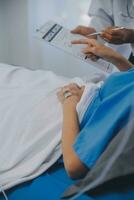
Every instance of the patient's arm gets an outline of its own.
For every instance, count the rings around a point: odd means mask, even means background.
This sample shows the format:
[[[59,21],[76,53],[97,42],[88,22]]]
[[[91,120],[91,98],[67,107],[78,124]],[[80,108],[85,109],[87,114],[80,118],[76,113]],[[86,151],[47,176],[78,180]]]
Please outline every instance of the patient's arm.
[[[113,64],[121,71],[126,71],[132,67],[133,67],[133,64],[128,61],[127,59],[117,52],[115,51],[111,48],[104,46],[106,45],[100,44],[95,40],[93,39],[84,39],[80,40],[72,41],[72,44],[83,44],[88,45],[81,51],[88,56],[88,54],[92,54],[101,58],[107,61],[112,63]]]
[[[63,156],[65,168],[70,177],[74,179],[80,178],[87,173],[87,169],[81,162],[75,153],[72,147],[79,132],[79,124],[76,110],[76,106],[80,99],[82,95],[84,88],[79,88],[78,86],[74,85],[70,85],[63,88],[58,95],[61,102],[63,106],[63,119],[62,138],[62,146]],[[72,94],[73,95],[64,100],[63,97],[64,91],[70,91]]]

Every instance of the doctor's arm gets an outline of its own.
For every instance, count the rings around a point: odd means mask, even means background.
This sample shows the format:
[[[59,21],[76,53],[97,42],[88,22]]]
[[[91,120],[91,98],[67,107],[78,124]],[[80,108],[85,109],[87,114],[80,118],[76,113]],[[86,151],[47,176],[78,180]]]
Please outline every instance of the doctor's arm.
[[[99,32],[103,30],[107,27],[113,26],[115,25],[113,17],[113,0],[100,0],[102,1],[98,0],[91,0],[90,3],[89,7],[88,14],[90,18],[89,26],[95,28],[97,32]],[[101,41],[101,42],[105,43],[102,41]]]
[[[90,3],[88,14],[90,18],[89,22],[90,21],[88,26],[84,26],[80,25],[75,28],[70,32],[74,34],[79,34],[85,36],[90,39],[96,39],[102,43],[104,44],[105,42],[105,40],[101,39],[101,37],[94,36],[90,36],[88,35],[97,32],[99,32],[105,29],[105,27],[114,26],[114,21],[112,17],[113,16],[112,14],[113,10],[110,8],[114,7],[112,5],[112,1],[110,0],[109,1],[103,0],[91,0]],[[99,58],[91,53],[87,55],[92,59],[97,61],[98,59]],[[103,39],[103,36],[102,37]]]
[[[100,37],[98,37],[98,41],[102,43],[103,45],[106,42],[113,44],[117,44],[134,43],[134,29],[130,29],[122,27],[117,27],[115,23],[115,18],[121,10],[123,8],[119,7],[118,2],[118,0],[115,6],[112,0],[108,0],[110,1],[104,0],[91,0],[91,4],[89,8],[89,15],[91,18],[90,22],[90,26],[93,26],[96,30],[97,32],[101,32]],[[116,9],[119,12],[115,13],[114,10],[115,10],[114,7],[117,6]],[[122,21],[121,23],[123,23]]]
[[[79,102],[84,90],[84,87],[79,87],[75,84],[70,84],[70,85],[63,87],[59,93],[58,92],[58,97],[62,105],[63,111],[63,118],[62,137],[62,148],[64,164],[66,170],[69,176],[73,179],[77,179],[82,177],[86,174],[88,170],[82,163],[79,159],[74,151],[72,146],[74,143],[77,136],[79,132],[79,123],[76,108],[78,102]],[[67,97],[69,98],[64,99],[64,94],[66,91],[71,93],[71,96]]]
[[[134,43],[134,29],[129,29],[122,27],[107,27],[107,28],[103,30],[100,36],[106,41],[109,43],[116,44]]]
[[[113,8],[112,1],[113,0],[106,1],[108,0],[91,0],[90,2],[88,14],[90,18],[89,21],[90,21],[88,26],[81,26],[81,25],[77,27],[73,30],[71,32],[75,34],[80,34],[86,36],[90,34],[95,32],[99,32],[103,30],[106,27],[114,26],[113,13],[112,6]],[[92,37],[93,39],[97,39],[97,37]]]

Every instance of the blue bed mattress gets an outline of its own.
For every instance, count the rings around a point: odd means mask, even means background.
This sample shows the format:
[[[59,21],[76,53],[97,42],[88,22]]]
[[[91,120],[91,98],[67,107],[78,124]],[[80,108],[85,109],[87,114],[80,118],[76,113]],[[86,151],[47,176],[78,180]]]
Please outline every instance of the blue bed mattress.
[[[31,181],[22,184],[6,192],[7,195],[9,199],[10,200],[57,200],[61,199],[61,196],[65,189],[71,185],[76,181],[71,180],[68,176],[65,170],[62,162],[57,162],[56,164],[52,166],[49,170],[40,176]],[[95,197],[90,197],[86,195],[82,195],[82,196],[77,198],[77,200],[94,200],[92,199],[99,200],[134,200],[134,188],[129,191],[123,191],[119,193],[118,192],[114,192],[109,194]],[[3,196],[1,194],[0,196],[0,200],[5,200]]]

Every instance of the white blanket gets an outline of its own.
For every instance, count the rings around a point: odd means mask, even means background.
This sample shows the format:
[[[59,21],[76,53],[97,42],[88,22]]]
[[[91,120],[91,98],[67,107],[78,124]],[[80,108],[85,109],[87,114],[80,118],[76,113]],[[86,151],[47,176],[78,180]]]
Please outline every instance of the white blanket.
[[[9,66],[9,65],[0,64],[0,185],[5,190],[23,182],[33,179],[48,169],[62,154],[60,145],[61,137],[62,115],[62,109],[56,95],[57,91],[60,87],[69,83],[70,82],[75,82],[82,85],[85,84],[81,79],[77,78],[72,80],[67,78],[58,76],[49,71],[38,70],[34,71],[18,67]],[[91,83],[86,85],[86,88],[79,104],[77,108],[80,121],[82,120],[83,115],[96,92],[99,87],[99,85]]]

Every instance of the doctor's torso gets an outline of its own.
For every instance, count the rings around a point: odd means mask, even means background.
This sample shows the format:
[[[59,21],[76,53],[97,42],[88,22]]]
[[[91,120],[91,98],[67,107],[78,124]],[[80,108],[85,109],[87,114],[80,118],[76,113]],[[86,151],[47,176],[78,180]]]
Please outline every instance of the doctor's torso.
[[[105,28],[109,26],[116,26],[123,27],[131,29],[134,29],[134,0],[92,0],[90,3],[89,12],[89,16],[91,16],[91,22],[92,23],[88,24],[95,27],[97,31],[100,31]],[[134,44],[131,44],[133,51],[134,53]],[[127,45],[122,45],[126,48]],[[129,45],[128,46],[129,48]]]
[[[112,15],[113,13],[114,24],[117,26],[123,26],[127,28],[133,28],[134,30],[134,0],[115,0],[111,1],[113,2],[113,11]]]

